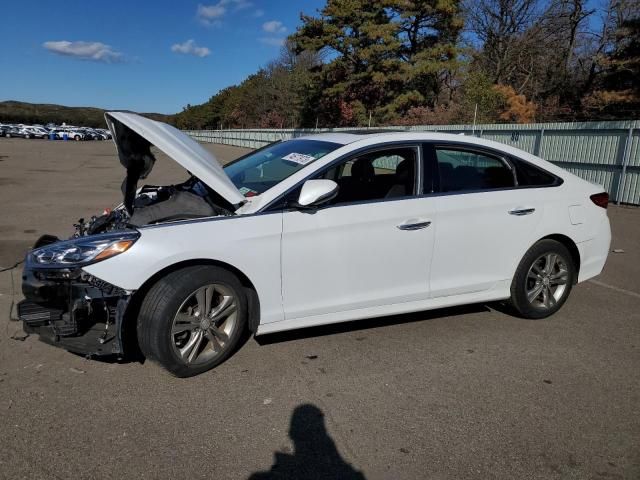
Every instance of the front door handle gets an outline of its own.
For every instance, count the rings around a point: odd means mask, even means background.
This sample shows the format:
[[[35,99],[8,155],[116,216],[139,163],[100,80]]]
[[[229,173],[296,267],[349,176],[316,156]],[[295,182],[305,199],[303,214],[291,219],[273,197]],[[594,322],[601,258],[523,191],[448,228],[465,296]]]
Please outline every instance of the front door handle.
[[[397,225],[397,228],[401,230],[407,231],[420,230],[428,227],[431,223],[431,221],[422,221],[424,222],[411,223],[407,223],[399,225]]]
[[[535,208],[528,208],[518,207],[509,211],[508,213],[512,215],[521,216],[527,215],[531,214],[535,212]]]

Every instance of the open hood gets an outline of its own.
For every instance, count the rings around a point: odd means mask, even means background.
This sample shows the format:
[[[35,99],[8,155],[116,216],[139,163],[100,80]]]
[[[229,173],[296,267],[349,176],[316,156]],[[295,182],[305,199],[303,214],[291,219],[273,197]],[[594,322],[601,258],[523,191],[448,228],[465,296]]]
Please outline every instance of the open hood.
[[[125,207],[130,211],[139,179],[144,179],[152,169],[155,159],[150,150],[151,145],[155,146],[190,172],[232,205],[238,205],[246,200],[229,178],[214,156],[189,136],[167,124],[146,118],[134,113],[124,112],[106,112],[105,118],[113,136],[118,152],[121,164],[127,169],[127,176],[122,186]]]

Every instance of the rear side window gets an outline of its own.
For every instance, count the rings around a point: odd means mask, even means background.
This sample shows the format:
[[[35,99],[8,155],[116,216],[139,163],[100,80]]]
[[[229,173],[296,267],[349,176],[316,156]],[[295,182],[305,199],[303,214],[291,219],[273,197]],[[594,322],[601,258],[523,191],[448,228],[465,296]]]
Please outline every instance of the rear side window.
[[[519,186],[546,186],[553,185],[557,182],[557,178],[551,174],[533,165],[523,161],[517,160],[511,160],[515,167],[517,177]]]
[[[515,182],[512,171],[502,159],[481,153],[468,150],[440,148],[436,147],[436,154],[440,179],[440,190],[444,192],[474,190],[486,190],[515,187]]]

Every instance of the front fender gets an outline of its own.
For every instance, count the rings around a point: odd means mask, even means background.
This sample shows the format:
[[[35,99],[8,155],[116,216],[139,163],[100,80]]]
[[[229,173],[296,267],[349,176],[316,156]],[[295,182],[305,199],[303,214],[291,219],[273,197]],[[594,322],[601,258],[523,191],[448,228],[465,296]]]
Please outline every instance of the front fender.
[[[141,236],[135,244],[126,252],[110,259],[85,267],[85,271],[125,290],[136,290],[159,272],[173,265],[200,259],[205,259],[230,265],[244,274],[253,284],[260,299],[262,322],[282,320],[280,244],[282,223],[280,213],[223,217],[195,221],[179,222],[140,229]]]

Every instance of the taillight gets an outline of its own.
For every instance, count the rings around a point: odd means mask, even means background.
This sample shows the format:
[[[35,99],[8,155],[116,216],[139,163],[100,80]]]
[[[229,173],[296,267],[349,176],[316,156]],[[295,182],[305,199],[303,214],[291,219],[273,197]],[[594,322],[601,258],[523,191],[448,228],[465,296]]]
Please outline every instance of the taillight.
[[[605,209],[607,208],[609,200],[609,196],[607,192],[601,192],[603,193],[599,193],[591,195],[590,198],[594,204]]]

